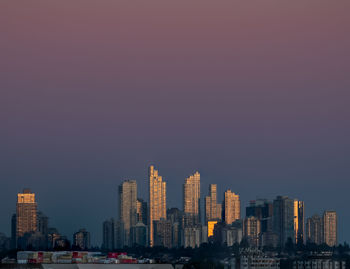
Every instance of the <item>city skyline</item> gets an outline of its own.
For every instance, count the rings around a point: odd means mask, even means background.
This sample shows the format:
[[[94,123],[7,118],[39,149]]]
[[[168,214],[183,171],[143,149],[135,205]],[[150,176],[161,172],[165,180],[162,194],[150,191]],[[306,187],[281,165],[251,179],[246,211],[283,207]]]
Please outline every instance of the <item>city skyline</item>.
[[[349,123],[350,107],[350,37],[348,33],[350,1],[311,0],[307,1],[190,1],[98,1],[86,0],[83,4],[72,1],[65,5],[58,2],[39,0],[34,2],[0,1],[0,25],[2,36],[0,44],[0,202],[0,231],[10,235],[9,219],[13,216],[17,193],[27,186],[35,193],[40,210],[50,218],[50,223],[71,240],[73,234],[83,227],[90,231],[92,245],[102,242],[101,221],[116,215],[118,208],[117,187],[126,179],[136,179],[140,197],[148,201],[148,165],[154,162],[167,183],[167,205],[182,208],[182,191],[184,179],[199,170],[201,177],[201,198],[207,197],[209,183],[217,184],[218,203],[222,203],[224,190],[230,189],[239,195],[243,207],[256,198],[273,199],[280,194],[305,202],[305,217],[315,213],[323,217],[322,209],[338,210],[339,239],[350,242],[350,213],[346,205],[350,203],[348,192],[350,185],[350,127]],[[199,231],[187,231],[194,235]]]
[[[229,188],[225,192],[222,202],[216,201],[217,184],[209,184],[209,192],[215,199],[210,201],[222,207],[222,215],[215,218],[207,218],[206,211],[206,205],[202,211],[200,205],[196,200],[200,200],[200,175],[198,171],[184,179],[182,198],[184,202],[183,207],[184,227],[185,231],[195,233],[198,224],[207,226],[206,232],[199,229],[199,233],[213,234],[213,231],[209,232],[209,223],[221,223],[235,226],[234,221],[243,220],[241,228],[251,244],[257,246],[264,240],[263,231],[274,231],[278,236],[280,244],[285,245],[289,236],[295,243],[316,242],[315,237],[315,224],[309,223],[314,220],[316,215],[305,216],[304,202],[297,199],[284,196],[279,196],[269,201],[265,199],[250,202],[246,207],[246,216],[241,215],[242,207],[238,193],[234,193]],[[149,234],[145,242],[149,242],[150,246],[155,246],[153,236],[158,240],[156,234],[158,229],[163,229],[169,225],[169,229],[173,229],[174,218],[168,223],[168,213],[164,216],[160,209],[167,203],[162,201],[166,199],[166,183],[160,175],[154,165],[150,165],[148,174],[150,187],[150,195],[148,201],[143,201],[137,192],[138,187],[136,180],[124,180],[118,187],[118,219],[114,220],[123,225],[117,229],[121,229],[121,241],[112,243],[119,247],[132,246],[134,241],[132,233],[135,233],[134,227],[149,227],[145,232]],[[38,208],[35,198],[36,194],[29,189],[24,189],[22,193],[17,193],[16,222],[15,226],[16,238],[20,238],[27,232],[31,232],[35,235],[43,229],[53,229],[48,227],[48,219]],[[338,218],[335,210],[323,209],[323,219],[321,227],[322,231],[319,242],[326,242],[330,247],[339,242],[338,229]],[[162,203],[155,206],[157,214],[153,214],[154,224],[150,219],[145,226],[142,210],[147,211],[147,202],[151,205],[150,201],[156,201]],[[264,215],[266,211],[257,211],[253,208],[262,206],[268,202],[273,208],[273,218],[269,220]],[[189,194],[186,188],[195,193],[190,206],[186,205],[185,201]],[[198,243],[185,243],[185,246],[199,246],[202,239],[198,239]],[[74,233],[73,240],[77,240],[76,235],[86,232],[85,228]],[[164,239],[169,241],[166,246],[172,247],[171,239]],[[152,215],[150,206],[146,219]],[[88,232],[88,244],[90,248],[90,232]],[[158,194],[152,194],[152,188],[156,189]],[[167,212],[174,206],[165,207]],[[36,228],[42,226],[43,219],[45,228]],[[208,195],[203,202],[207,204]],[[152,228],[151,222],[157,229]],[[290,222],[285,222],[287,217]],[[192,214],[193,210],[198,214]],[[264,223],[267,219],[269,223]],[[84,243],[74,243],[80,245]],[[204,214],[203,218],[199,217]]]
[[[118,188],[123,182],[130,181],[125,179],[126,178],[136,178],[134,177],[123,177],[124,179],[120,179],[120,183],[115,188],[113,203],[112,207],[115,207],[114,216],[113,213],[102,217],[102,219],[108,219],[109,217],[113,217],[117,219],[119,214],[118,212],[119,208]],[[253,197],[243,197],[242,201],[244,201],[241,205],[241,212],[245,212],[245,207],[248,206],[251,201],[255,200],[264,199],[268,199],[272,201],[276,196],[281,195],[276,192],[275,194],[265,195],[261,195]],[[219,206],[220,210],[223,210],[223,206],[225,194],[226,191],[231,189],[222,186],[215,187],[222,191],[217,191],[217,205]],[[201,211],[202,219],[205,219],[205,199],[208,195],[208,189],[202,186],[204,184],[201,184],[200,194],[202,198],[200,202]],[[179,192],[181,196],[174,204],[170,204],[166,209],[176,207],[183,210],[183,184],[188,177],[189,176],[184,176]],[[92,244],[99,245],[102,240],[103,236],[99,234],[99,227],[91,227],[87,230],[91,231],[95,231],[92,236]],[[319,215],[323,218],[324,209],[318,208],[311,213],[309,207],[307,211],[308,212],[305,216],[305,229],[307,228],[306,223],[308,218],[315,214]],[[79,230],[81,227],[85,227],[84,223],[79,223],[81,224],[75,226],[78,227],[74,229],[68,228],[72,232],[67,232],[67,230],[63,230],[62,234],[64,234],[71,238],[75,232]],[[148,198],[149,192],[144,188],[140,189],[145,191],[139,191],[137,194],[137,199],[142,199],[148,202]],[[340,236],[342,233],[340,229],[342,222],[337,224],[338,230],[338,242],[341,243],[342,237]],[[7,229],[0,230],[0,232],[5,232],[5,234],[11,235],[10,227],[9,223],[6,223]],[[143,184],[149,179],[134,180],[136,183],[136,185]],[[56,225],[52,226],[60,226],[55,224],[61,220],[53,219],[51,215],[49,217],[51,221]],[[208,188],[212,185],[218,185],[211,183],[206,184]],[[296,195],[292,196],[294,194],[289,194],[286,196],[297,197],[301,197]],[[334,207],[329,207],[328,210],[330,211],[334,210]],[[220,212],[219,216],[223,214],[223,211]],[[193,171],[198,171],[195,169],[190,169]],[[303,200],[308,200],[306,196]],[[342,241],[347,241],[345,237]],[[305,231],[305,236],[307,236],[306,229]],[[167,206],[168,204],[168,196],[167,198]],[[239,195],[238,190],[236,193]],[[294,203],[297,200],[293,200]],[[12,211],[11,215],[14,213]]]

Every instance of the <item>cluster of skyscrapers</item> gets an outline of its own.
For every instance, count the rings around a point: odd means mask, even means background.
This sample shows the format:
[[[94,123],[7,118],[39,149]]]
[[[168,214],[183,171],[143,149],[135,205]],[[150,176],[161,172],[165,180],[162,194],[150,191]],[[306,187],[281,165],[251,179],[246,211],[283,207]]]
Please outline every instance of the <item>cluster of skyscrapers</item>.
[[[224,198],[222,202],[218,202],[217,184],[210,184],[208,194],[204,199],[204,216],[201,215],[201,196],[200,173],[196,172],[185,179],[183,185],[183,209],[167,208],[167,192],[166,183],[154,166],[150,166],[148,176],[148,202],[138,198],[137,184],[135,180],[126,180],[120,184],[118,194],[118,218],[112,218],[103,222],[103,241],[102,248],[108,250],[137,246],[161,246],[169,248],[186,247],[194,248],[199,246],[203,243],[213,242],[231,246],[237,243],[244,243],[254,247],[284,247],[287,242],[298,244],[313,243],[318,245],[325,244],[331,247],[337,245],[337,215],[335,211],[325,211],[322,216],[314,215],[305,221],[305,206],[303,201],[283,196],[278,196],[272,201],[260,199],[251,202],[246,208],[245,217],[241,217],[241,204],[239,195],[228,189],[224,193]],[[50,228],[48,224],[48,217],[38,210],[35,194],[26,189],[17,195],[16,213],[12,216],[12,226],[11,247],[22,249],[32,248],[37,249],[57,249],[69,247],[80,249],[90,249],[90,233],[83,228],[74,233],[72,243],[54,228]]]
[[[135,180],[126,180],[119,187],[119,214],[117,219],[106,220],[103,224],[103,249],[113,249],[136,246],[161,246],[169,248],[184,247],[196,248],[203,243],[214,242],[231,246],[236,243],[245,243],[255,247],[269,246],[274,247],[284,247],[288,241],[294,244],[303,244],[307,243],[324,244],[334,247],[337,243],[337,216],[335,211],[325,211],[322,217],[317,215],[308,218],[305,225],[304,202],[284,196],[278,196],[272,201],[262,199],[251,201],[246,210],[246,218],[241,218],[241,204],[239,195],[228,189],[224,193],[223,203],[218,202],[217,184],[210,184],[208,196],[204,198],[204,216],[201,215],[201,200],[200,173],[196,172],[184,180],[183,187],[183,209],[173,208],[167,208],[166,200],[166,183],[154,166],[150,166],[148,176],[149,198],[148,203],[137,197],[137,184]]]
[[[17,193],[16,213],[12,215],[11,228],[11,237],[9,247],[13,249],[38,249],[42,250],[51,249],[64,249],[68,248],[85,249],[90,249],[90,233],[84,229],[81,229],[74,234],[72,243],[68,240],[66,236],[61,235],[56,228],[49,227],[49,220],[47,216],[40,211],[38,211],[38,206],[35,197],[35,193],[32,193],[29,189],[25,189],[22,193]]]

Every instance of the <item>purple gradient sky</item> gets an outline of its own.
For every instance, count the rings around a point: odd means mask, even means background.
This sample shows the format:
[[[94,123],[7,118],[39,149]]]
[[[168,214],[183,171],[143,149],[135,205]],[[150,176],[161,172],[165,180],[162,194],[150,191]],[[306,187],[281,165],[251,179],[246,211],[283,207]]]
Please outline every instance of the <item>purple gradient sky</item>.
[[[117,186],[123,179],[132,178],[139,182],[140,195],[145,197],[147,165],[153,161],[168,182],[168,206],[182,206],[181,184],[186,176],[198,169],[202,175],[202,196],[206,195],[209,183],[217,182],[221,197],[226,187],[241,194],[243,212],[248,201],[257,197],[274,198],[278,193],[305,200],[307,216],[325,209],[336,209],[339,213],[340,241],[350,241],[349,185],[350,173],[350,91],[350,0],[269,1],[85,1],[0,1],[0,198],[0,230],[9,234],[11,214],[15,211],[16,193],[28,186],[36,192],[39,206],[50,218],[51,224],[70,237],[76,229],[84,226],[92,232],[93,243],[100,243],[102,220],[117,215]]]

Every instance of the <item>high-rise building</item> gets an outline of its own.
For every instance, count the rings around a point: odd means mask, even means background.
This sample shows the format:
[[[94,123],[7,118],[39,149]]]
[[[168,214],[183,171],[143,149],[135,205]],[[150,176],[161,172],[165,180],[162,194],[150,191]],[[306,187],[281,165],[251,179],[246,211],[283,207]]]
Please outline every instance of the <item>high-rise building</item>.
[[[169,220],[161,219],[162,220],[158,220],[154,221],[154,236],[153,234],[154,242],[154,246],[160,246],[168,248],[172,248],[172,226],[170,221]]]
[[[323,215],[323,237],[324,243],[331,247],[336,246],[337,244],[337,216],[336,211],[325,211]]]
[[[11,220],[11,249],[16,249],[17,247],[17,241],[16,237],[17,238],[16,234],[17,234],[16,226],[16,222],[17,218],[16,219],[16,214],[13,214]]]
[[[44,246],[40,249],[45,249],[48,244],[48,222],[49,218],[43,213],[44,212],[38,211],[37,216],[37,233],[35,237],[35,243],[39,246]],[[31,244],[32,246],[35,244]]]
[[[319,245],[322,244],[322,234],[323,230],[322,223],[322,218],[318,215],[316,214],[311,217],[307,219],[306,227],[307,241],[307,242],[312,243]]]
[[[27,233],[34,233],[37,229],[37,204],[35,200],[35,194],[28,189],[24,189],[23,193],[18,193],[17,197],[16,216],[16,240],[21,237],[22,237]]]
[[[208,243],[208,226],[206,225],[202,225],[201,230],[201,241],[202,245],[204,243]]]
[[[68,249],[70,246],[70,242],[67,238],[66,236],[60,236],[55,242],[55,248],[64,249]]]
[[[124,229],[124,240],[125,238],[124,244],[127,246],[131,246],[130,234],[130,230],[132,226],[136,225],[137,221],[136,222],[137,216],[137,184],[135,180],[125,180],[119,187],[119,220],[123,223]]]
[[[179,222],[180,223],[182,221],[183,213],[180,209],[176,208],[169,208],[171,209],[167,209],[167,219],[171,221],[173,223]]]
[[[278,244],[276,239],[277,235],[272,231],[273,225],[272,216],[273,218],[273,206],[272,202],[271,202],[266,199],[259,199],[251,201],[248,207],[246,207],[246,217],[254,216],[260,221],[261,225],[261,230],[260,243],[259,241],[260,246],[265,246],[276,247]]]
[[[38,231],[35,232],[30,234],[30,236],[25,236],[26,245],[31,247],[31,249],[37,250],[41,250],[46,248],[47,244],[47,237],[40,232]]]
[[[56,228],[49,228],[48,231],[48,242],[47,246],[50,250],[55,248],[57,246],[56,242],[62,237]]]
[[[124,223],[121,221],[119,220],[114,222],[114,245],[116,249],[118,249],[122,248],[126,245],[125,242],[125,234]]]
[[[154,244],[154,222],[162,219],[166,219],[166,182],[163,181],[162,176],[160,176],[154,166],[150,166],[149,169],[149,241],[151,248]]]
[[[48,232],[48,218],[43,212],[39,211],[38,210],[37,217],[37,231],[41,233],[42,235],[47,236]]]
[[[272,231],[272,225],[273,207],[272,203],[266,199],[259,199],[251,201],[248,207],[246,207],[246,217],[254,216],[255,217],[260,220],[261,224],[261,233],[264,233],[268,231]]]
[[[292,241],[295,235],[294,232],[294,200],[289,198],[285,196],[278,196],[273,202],[273,232],[277,235],[278,243],[279,247],[284,247],[289,237]]]
[[[191,224],[194,225],[198,224],[200,221],[200,175],[198,171],[188,177],[188,179],[187,177],[183,186],[183,209],[185,216],[187,220],[186,222]]]
[[[263,233],[262,232],[261,241],[260,245],[263,247],[268,247],[277,248],[279,244],[279,239],[277,234],[272,231],[267,231]]]
[[[4,233],[0,233],[0,251],[2,251],[9,250],[11,246],[11,239],[7,237]]]
[[[296,244],[304,244],[305,242],[305,230],[304,211],[304,201],[294,200],[294,239]]]
[[[172,221],[172,246],[173,248],[177,248],[180,247],[182,242],[181,237],[182,228],[180,223],[178,222],[173,223]]]
[[[244,237],[248,240],[250,246],[259,247],[260,245],[261,227],[261,223],[259,219],[253,216],[251,216],[245,218],[243,224],[243,233]]]
[[[148,224],[147,215],[148,213],[147,202],[142,199],[137,199],[137,222],[140,222],[146,225]]]
[[[225,245],[229,247],[234,245],[235,243],[239,244],[242,240],[243,233],[242,230],[242,223],[241,221],[237,221],[232,224],[233,225],[227,225],[225,222],[221,222],[215,225],[214,232],[213,241],[220,244]]]
[[[78,232],[74,233],[73,238],[73,242],[74,246],[82,250],[86,250],[90,249],[90,233],[84,229],[80,229]]]
[[[189,247],[191,248],[195,248],[200,246],[201,242],[202,234],[201,236],[202,229],[201,225],[195,225],[197,226],[185,227],[184,230],[184,246],[185,248]]]
[[[141,222],[140,222],[131,228],[131,232],[132,244],[134,246],[144,246],[144,247],[148,246],[148,235],[147,226]]]
[[[169,220],[171,222],[172,226],[172,246],[175,248],[180,247],[182,243],[182,239],[181,234],[184,226],[183,223],[184,223],[183,212],[177,208],[169,208],[171,209],[167,209],[167,220]]]
[[[224,194],[224,207],[223,205],[224,213],[224,220],[226,224],[231,224],[235,221],[240,219],[240,204],[239,195],[234,193],[230,190],[227,190]]]
[[[210,184],[209,187],[209,196],[206,196],[205,199],[205,214],[206,212],[205,219],[206,223],[209,221],[216,220],[220,220],[222,217],[222,205],[217,203],[217,185],[215,184]]]
[[[115,221],[113,218],[103,222],[103,238],[102,249],[105,250],[110,250],[110,251],[115,249]]]

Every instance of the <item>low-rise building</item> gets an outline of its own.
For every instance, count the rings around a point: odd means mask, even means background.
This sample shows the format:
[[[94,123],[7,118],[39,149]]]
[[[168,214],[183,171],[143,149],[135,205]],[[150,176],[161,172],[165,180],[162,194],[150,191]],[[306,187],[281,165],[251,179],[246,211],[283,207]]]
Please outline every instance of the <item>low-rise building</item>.
[[[230,269],[267,269],[265,268],[274,269],[279,269],[280,267],[280,259],[276,257],[270,256],[268,256],[262,252],[258,250],[254,249],[249,249],[241,252],[239,256],[235,257],[230,260]]]
[[[331,252],[319,252],[317,253],[311,253],[308,257],[304,258],[297,259],[293,261],[293,269],[345,269],[346,267],[346,262],[342,260],[339,260],[332,257],[333,253]]]

